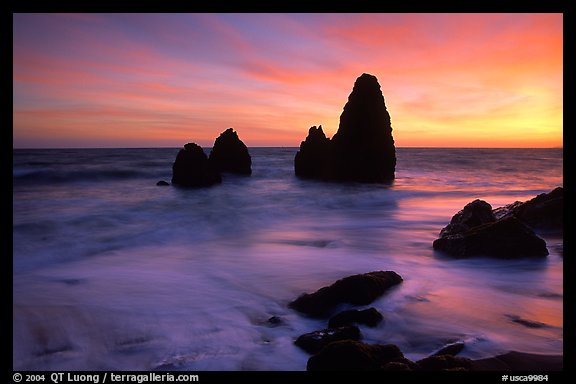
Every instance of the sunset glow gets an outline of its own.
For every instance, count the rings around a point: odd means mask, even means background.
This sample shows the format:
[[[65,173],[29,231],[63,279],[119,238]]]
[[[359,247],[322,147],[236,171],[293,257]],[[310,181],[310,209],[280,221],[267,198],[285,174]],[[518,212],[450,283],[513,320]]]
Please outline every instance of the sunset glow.
[[[312,125],[322,125],[328,137],[337,131],[340,114],[356,78],[365,72],[377,76],[391,117],[396,146],[453,147],[562,147],[563,141],[563,14],[448,14],[13,14],[13,147],[180,147],[189,141],[210,147],[219,133],[232,126],[248,146],[298,146]]]

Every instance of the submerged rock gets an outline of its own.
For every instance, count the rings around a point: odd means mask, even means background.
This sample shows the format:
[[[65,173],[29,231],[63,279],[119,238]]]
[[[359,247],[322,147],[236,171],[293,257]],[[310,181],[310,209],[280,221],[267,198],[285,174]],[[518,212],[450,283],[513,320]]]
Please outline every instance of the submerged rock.
[[[344,340],[359,340],[361,335],[358,327],[354,326],[344,326],[342,327],[330,328],[301,335],[295,340],[295,344],[307,352],[313,354],[317,353],[325,346],[332,342]]]
[[[172,184],[184,187],[204,187],[213,185],[221,182],[221,177],[208,160],[208,159],[201,146],[194,143],[187,143],[179,152],[173,165],[173,169]]]
[[[251,168],[251,157],[245,144],[239,139],[238,134],[231,128],[229,128],[222,133],[215,141],[214,145],[210,153],[209,158],[216,170],[220,172],[227,172],[246,175],[250,175],[252,171]]]
[[[161,180],[157,182],[156,185],[159,186],[167,186],[171,185],[167,182],[163,180]]]
[[[289,304],[289,307],[306,314],[316,317],[323,317],[328,315],[337,304],[346,303],[357,305],[365,305],[369,304],[386,292],[389,288],[402,282],[402,277],[393,271],[375,271],[369,273],[353,275],[339,280],[329,286],[321,288],[315,292],[310,294],[303,294]]]
[[[268,318],[267,323],[269,326],[274,327],[281,325],[285,324],[284,323],[283,319],[278,316],[270,316],[272,317]]]
[[[374,308],[373,307],[363,310],[349,310],[343,311],[334,316],[330,318],[328,325],[330,328],[339,327],[350,325],[355,323],[362,324],[366,325],[370,327],[374,327],[380,323],[383,319],[383,315]]]
[[[301,177],[314,178],[335,181],[351,181],[375,183],[391,182],[395,176],[396,155],[390,119],[378,81],[375,76],[365,73],[356,79],[353,89],[340,117],[340,122],[338,130],[331,140],[326,138],[321,128],[311,127],[308,136],[302,143],[294,161],[296,175]]]
[[[529,328],[544,328],[548,326],[547,324],[540,322],[523,318],[517,315],[509,314],[505,316],[511,321]]]

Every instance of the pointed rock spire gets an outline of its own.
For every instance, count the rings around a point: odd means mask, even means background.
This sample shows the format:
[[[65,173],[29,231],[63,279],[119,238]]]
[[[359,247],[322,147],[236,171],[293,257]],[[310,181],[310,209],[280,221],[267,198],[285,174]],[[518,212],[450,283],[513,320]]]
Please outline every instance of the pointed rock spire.
[[[372,75],[365,73],[356,79],[353,89],[340,117],[339,129],[331,140],[322,138],[323,134],[321,128],[312,127],[306,140],[301,144],[300,149],[295,158],[295,172],[297,176],[336,181],[381,182],[389,182],[394,179],[396,162],[395,149],[390,118],[377,78]]]

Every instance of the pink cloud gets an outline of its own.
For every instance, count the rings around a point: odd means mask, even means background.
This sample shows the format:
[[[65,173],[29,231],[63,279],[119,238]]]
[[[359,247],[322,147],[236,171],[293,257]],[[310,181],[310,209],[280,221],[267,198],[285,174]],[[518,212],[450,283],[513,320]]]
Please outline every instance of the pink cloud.
[[[311,125],[322,124],[329,136],[336,131],[340,114],[356,77],[365,72],[378,76],[392,118],[398,145],[456,137],[455,142],[465,143],[467,133],[461,126],[490,125],[488,118],[518,126],[531,119],[550,126],[533,130],[533,138],[548,129],[559,142],[558,126],[562,112],[562,14],[316,14],[299,17],[292,15],[203,15],[148,15],[144,16],[92,15],[55,15],[51,22],[55,32],[52,49],[37,47],[19,38],[13,52],[14,118],[14,137],[43,135],[105,138],[141,141],[143,137],[165,141],[168,136],[175,142],[195,138],[208,143],[226,127],[241,129],[248,142],[272,145],[298,145]]]

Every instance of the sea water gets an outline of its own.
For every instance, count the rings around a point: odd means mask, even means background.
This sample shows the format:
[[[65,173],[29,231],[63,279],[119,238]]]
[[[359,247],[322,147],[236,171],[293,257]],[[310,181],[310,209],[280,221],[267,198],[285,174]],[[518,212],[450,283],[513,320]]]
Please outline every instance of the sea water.
[[[563,237],[543,234],[551,255],[542,259],[499,260],[487,258],[453,259],[433,250],[432,243],[453,215],[474,199],[483,199],[495,208],[517,201],[524,201],[563,185],[563,149],[481,149],[397,148],[396,180],[390,185],[322,182],[295,178],[293,164],[297,148],[250,148],[253,176],[224,175],[222,184],[210,188],[190,189],[155,185],[158,180],[170,181],[172,164],[179,148],[145,149],[14,149],[13,156],[13,369],[17,370],[305,370],[309,355],[292,343],[299,335],[327,327],[327,319],[311,319],[288,308],[287,304],[303,292],[312,292],[345,276],[379,270],[395,270],[405,280],[369,306],[340,305],[340,310],[374,306],[386,319],[375,328],[360,326],[364,343],[394,343],[412,360],[422,359],[450,342],[464,342],[466,346],[459,356],[481,358],[513,350],[532,353],[561,354],[563,350]],[[275,315],[281,323],[267,321]]]

